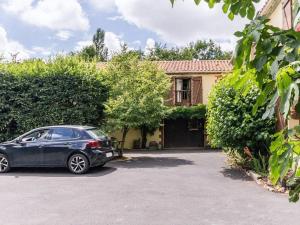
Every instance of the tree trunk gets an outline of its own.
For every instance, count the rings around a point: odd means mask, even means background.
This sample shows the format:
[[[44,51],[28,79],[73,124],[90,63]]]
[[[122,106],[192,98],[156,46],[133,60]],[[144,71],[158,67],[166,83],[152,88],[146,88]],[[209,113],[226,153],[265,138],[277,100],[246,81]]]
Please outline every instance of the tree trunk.
[[[126,138],[128,131],[128,127],[124,127],[123,130],[122,138],[120,151],[119,152],[119,156],[122,157],[123,155],[124,146]]]
[[[140,128],[141,132],[141,139],[142,137],[141,144],[141,148],[144,149],[146,148],[147,138],[147,134],[148,132],[146,127],[144,126],[143,126]]]

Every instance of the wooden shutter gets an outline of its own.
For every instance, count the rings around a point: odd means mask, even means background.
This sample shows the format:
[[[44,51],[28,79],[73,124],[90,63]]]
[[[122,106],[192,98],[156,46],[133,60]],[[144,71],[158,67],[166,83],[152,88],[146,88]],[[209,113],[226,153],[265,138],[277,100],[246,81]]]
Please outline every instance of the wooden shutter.
[[[172,77],[171,80],[171,85],[170,90],[167,96],[167,98],[165,102],[165,103],[167,106],[171,106],[175,105],[175,78]]]
[[[284,0],[283,5],[283,29],[288,30],[286,29],[291,29],[293,25],[292,24],[293,19],[292,18],[292,0]]]
[[[202,81],[202,77],[196,77],[192,78],[192,105],[196,105],[201,103],[202,105],[203,101],[203,94]]]

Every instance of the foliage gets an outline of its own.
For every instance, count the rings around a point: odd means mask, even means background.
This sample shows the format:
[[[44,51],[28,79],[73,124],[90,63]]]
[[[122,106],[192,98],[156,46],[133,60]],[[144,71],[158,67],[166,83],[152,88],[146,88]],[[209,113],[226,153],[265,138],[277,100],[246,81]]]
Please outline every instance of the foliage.
[[[108,50],[105,46],[105,42],[104,44],[105,38],[105,31],[100,28],[98,28],[93,36],[93,43],[95,47],[96,52],[98,60],[101,61],[106,61],[107,59],[108,54]]]
[[[97,53],[95,48],[94,45],[89,45],[91,46],[87,46],[82,49],[78,54],[78,56],[82,58],[86,61],[95,61],[93,60],[97,59]]]
[[[239,15],[242,17],[246,17],[250,20],[254,18],[255,14],[255,8],[254,3],[257,3],[261,1],[259,0],[241,0],[243,1],[235,0],[203,0],[208,3],[209,7],[212,8],[218,3],[223,3],[222,8],[224,13],[228,14],[229,19],[233,20],[235,16],[235,15]],[[195,4],[198,5],[200,4],[201,0],[194,0]],[[172,4],[173,6],[176,0],[170,0]]]
[[[227,161],[228,165],[234,168],[243,168],[247,169],[250,168],[250,158],[243,152],[238,151],[235,149],[229,148],[225,148],[224,151],[227,156]]]
[[[258,156],[257,157],[253,157],[250,162],[250,167],[258,174],[264,177],[267,177],[268,175],[268,164],[269,158],[267,156],[263,155],[259,152]]]
[[[227,76],[217,83],[209,95],[209,102],[207,108],[207,130],[210,142],[215,147],[230,148],[238,150],[242,154],[245,147],[250,147],[255,157],[260,152],[267,156],[268,152],[267,147],[271,140],[271,136],[275,131],[275,119],[263,119],[262,116],[265,111],[265,107],[260,107],[255,115],[252,114],[252,109],[257,99],[259,91],[254,82],[247,84],[250,89],[246,95],[242,95],[240,91],[233,88],[230,82],[237,74],[232,74]]]
[[[270,159],[270,168],[271,172],[270,177],[271,180],[275,185],[280,179],[281,183],[284,179],[288,179],[288,183],[291,189],[290,194],[290,201],[294,202],[298,201],[299,197],[300,179],[300,170],[299,166],[300,152],[300,141],[299,143],[300,126],[298,126],[294,129],[284,130],[280,132],[275,135],[276,139],[272,143],[270,148],[272,155]],[[287,178],[287,176],[290,171],[291,173]]]
[[[19,63],[0,64],[0,141],[7,140],[23,133],[33,128],[41,126],[59,124],[88,124],[98,126],[103,118],[103,112],[104,108],[103,104],[107,97],[107,90],[100,79],[101,77],[94,64],[84,62],[76,57],[58,57],[46,63],[41,60],[32,60]]]
[[[272,117],[276,108],[280,108],[276,115],[283,118],[282,127],[286,126],[291,106],[296,106],[296,110],[299,110],[299,96],[300,60],[300,34],[292,29],[288,30],[281,30],[268,24],[268,20],[263,17],[258,17],[247,25],[242,32],[236,32],[236,36],[240,38],[236,47],[234,69],[240,71],[241,75],[234,85],[239,87],[243,87],[247,91],[246,84],[251,75],[256,80],[261,93],[253,108],[252,112],[258,114],[258,108],[268,102],[269,104],[263,118]],[[270,172],[274,184],[283,179],[289,170],[294,170],[293,172],[297,174],[298,168],[294,167],[292,162],[300,156],[298,149],[299,139],[297,134],[291,140],[290,133],[298,133],[298,127],[291,130],[285,129],[275,137],[278,137],[272,145],[272,154]],[[254,18],[255,10],[253,3],[259,2],[259,0],[240,1],[232,0],[205,0],[211,8],[216,3],[223,2],[223,9],[224,13],[228,13],[229,18],[233,19],[235,15],[247,16],[250,19]],[[300,190],[300,184],[296,182],[297,178],[293,177],[286,182],[292,183],[290,193],[290,201],[298,201]],[[253,74],[248,73],[249,69],[255,71]],[[201,0],[193,0],[198,5]],[[294,10],[299,11],[299,6]],[[175,0],[169,0],[174,4]]]
[[[124,53],[123,54],[116,56],[109,62],[105,72],[106,83],[110,88],[109,100],[106,105],[106,109],[107,121],[110,126],[115,129],[123,129],[123,144],[126,137],[126,134],[129,128],[138,128],[142,126],[146,126],[150,128],[158,127],[162,119],[165,115],[164,97],[170,86],[170,80],[164,72],[158,69],[156,64],[146,61],[140,61],[138,54]]]
[[[71,52],[71,55],[77,55],[86,61],[107,61],[108,57],[108,50],[104,43],[105,39],[105,31],[100,28],[98,28],[93,36],[93,44],[90,45],[85,47],[77,53]]]
[[[188,107],[182,106],[173,107],[169,107],[166,118],[171,119],[183,118],[188,119],[201,119],[205,118],[206,112],[206,106],[202,104],[197,105]]]
[[[213,40],[205,41],[199,40],[195,42],[191,42],[188,46],[180,48],[179,47],[167,48],[167,46],[159,43],[156,43],[154,48],[150,50],[150,53],[144,57],[150,60],[182,60],[205,59],[230,59],[232,55],[232,52],[223,51],[220,46],[218,46]]]
[[[264,18],[258,18],[245,28],[243,32],[235,33],[241,38],[237,47],[235,68],[241,68],[244,73],[240,78],[238,82],[240,86],[245,85],[245,81],[250,77],[246,74],[246,70],[253,69],[256,71],[253,75],[257,81],[261,90],[261,94],[258,98],[257,102],[253,109],[253,113],[256,113],[258,107],[269,101],[266,112],[264,113],[263,118],[273,117],[277,104],[279,109],[279,116],[282,116],[284,122],[281,126],[286,126],[289,116],[291,107],[297,105],[299,101],[299,93],[300,73],[299,62],[300,34],[292,30],[283,31],[275,27],[268,25],[268,20]],[[291,130],[285,129],[279,133],[276,140],[272,143],[271,148],[272,156],[270,160],[270,176],[273,184],[283,180],[287,174],[291,169],[297,169],[292,167],[294,159],[300,156],[300,152],[297,151],[299,140],[295,135],[292,141],[289,133],[297,133],[297,130]],[[291,191],[291,201],[297,201],[295,190],[299,190],[300,184],[297,186],[294,185]],[[255,58],[251,57],[251,49],[254,44],[256,47]]]

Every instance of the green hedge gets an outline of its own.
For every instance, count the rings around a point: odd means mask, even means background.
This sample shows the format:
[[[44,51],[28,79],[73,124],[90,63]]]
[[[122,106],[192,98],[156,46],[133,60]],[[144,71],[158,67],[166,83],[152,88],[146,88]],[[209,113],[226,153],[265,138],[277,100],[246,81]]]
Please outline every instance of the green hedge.
[[[206,112],[206,106],[202,104],[197,105],[188,107],[184,106],[170,107],[169,108],[167,112],[167,119],[175,119],[179,118],[190,119],[201,119],[205,118]]]
[[[269,145],[273,134],[275,133],[275,119],[261,119],[267,106],[260,107],[255,115],[253,115],[252,110],[260,93],[254,83],[249,83],[248,88],[251,90],[245,95],[233,88],[230,82],[233,75],[229,75],[222,80],[215,86],[210,94],[207,109],[207,131],[211,145],[215,147],[230,148],[238,150],[241,153],[243,153],[243,148],[247,146],[255,153],[261,152],[267,154]]]
[[[85,124],[98,126],[103,118],[103,104],[107,97],[107,89],[102,84],[100,73],[93,64],[86,63],[75,57],[58,57],[46,63],[40,60],[27,61],[20,63],[0,64],[0,141],[10,139],[31,129],[40,126],[62,124]]]

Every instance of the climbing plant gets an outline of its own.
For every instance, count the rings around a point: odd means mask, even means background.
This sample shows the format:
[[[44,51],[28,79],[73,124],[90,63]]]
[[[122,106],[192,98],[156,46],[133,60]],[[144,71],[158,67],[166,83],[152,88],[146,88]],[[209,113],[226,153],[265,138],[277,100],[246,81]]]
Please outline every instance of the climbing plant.
[[[270,178],[274,184],[280,181],[286,181],[290,188],[290,201],[298,201],[300,190],[300,172],[298,168],[298,161],[300,157],[300,145],[299,141],[300,133],[300,129],[298,126],[290,130],[286,126],[292,106],[299,112],[300,57],[300,34],[293,29],[283,30],[270,25],[268,19],[257,15],[255,19],[255,9],[254,4],[260,2],[260,0],[203,0],[212,8],[216,4],[221,3],[223,10],[231,20],[237,15],[253,20],[243,30],[235,33],[239,40],[235,51],[234,62],[234,70],[239,70],[239,76],[232,80],[232,84],[238,89],[242,89],[245,94],[251,90],[247,86],[247,82],[251,77],[256,80],[261,93],[258,97],[256,103],[253,107],[252,111],[255,115],[259,107],[269,102],[265,112],[263,118],[271,117],[276,113],[278,118],[282,119],[282,127],[286,127],[282,131],[275,136],[275,141],[271,144],[270,148],[272,155],[270,159]],[[194,0],[195,4],[199,4],[202,0]],[[176,0],[170,0],[173,5]],[[254,71],[249,74],[249,70]]]

